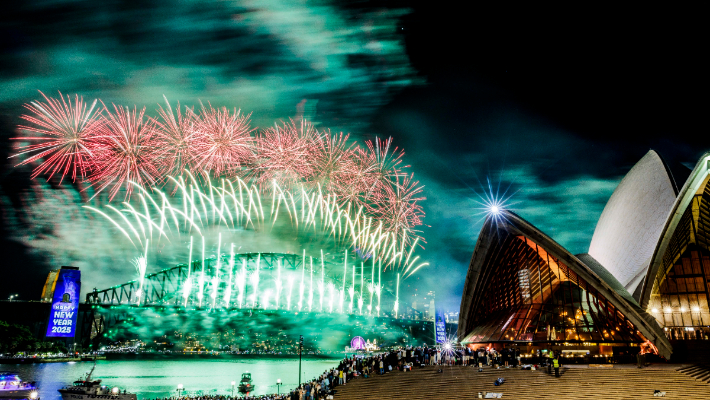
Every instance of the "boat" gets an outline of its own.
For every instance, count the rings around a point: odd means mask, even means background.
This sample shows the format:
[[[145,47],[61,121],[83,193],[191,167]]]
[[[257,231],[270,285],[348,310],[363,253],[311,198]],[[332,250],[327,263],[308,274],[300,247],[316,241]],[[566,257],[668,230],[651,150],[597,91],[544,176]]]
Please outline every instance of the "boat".
[[[38,388],[35,382],[25,382],[20,379],[18,374],[13,372],[0,372],[0,399],[39,399]]]
[[[255,387],[252,382],[251,374],[247,371],[247,372],[243,373],[238,388],[240,393],[245,393],[253,391]]]
[[[137,400],[136,393],[128,393],[124,388],[123,392],[117,387],[111,387],[101,384],[101,380],[92,380],[92,375],[96,366],[95,362],[91,370],[85,377],[76,381],[72,384],[58,390],[63,400],[86,400],[90,399],[123,400]]]

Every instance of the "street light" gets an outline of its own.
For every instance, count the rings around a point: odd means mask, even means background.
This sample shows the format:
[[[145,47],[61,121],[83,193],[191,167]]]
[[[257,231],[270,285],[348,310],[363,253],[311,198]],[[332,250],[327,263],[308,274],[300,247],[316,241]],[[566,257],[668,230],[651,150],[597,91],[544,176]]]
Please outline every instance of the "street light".
[[[276,382],[277,388],[277,396],[280,395],[280,385],[282,385],[281,379],[277,379],[277,384]]]
[[[234,390],[236,382],[235,381],[231,381],[231,385],[232,389],[231,387],[232,393],[232,397],[234,397]]]
[[[181,393],[184,389],[183,384],[178,384],[177,388],[178,396],[179,398]]]
[[[299,374],[298,385],[300,388],[301,384],[301,362],[302,352],[304,340],[303,335],[298,335],[300,336],[299,341],[299,349],[298,347],[299,355]]]

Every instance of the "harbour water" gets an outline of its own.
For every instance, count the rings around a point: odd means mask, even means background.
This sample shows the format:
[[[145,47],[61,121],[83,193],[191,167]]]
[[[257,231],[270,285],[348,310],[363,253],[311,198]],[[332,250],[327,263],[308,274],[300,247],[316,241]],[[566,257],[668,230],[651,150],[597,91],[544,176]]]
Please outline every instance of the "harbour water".
[[[186,394],[231,395],[232,391],[231,382],[236,380],[237,386],[243,372],[250,372],[256,389],[250,394],[255,395],[277,392],[276,379],[282,380],[281,392],[290,390],[298,385],[298,358],[285,358],[270,357],[266,358],[198,359],[158,360],[98,360],[93,378],[102,380],[102,384],[112,387],[117,386],[137,394],[139,399],[151,399],[176,396],[178,384],[183,384]],[[0,367],[4,370],[18,372],[23,380],[39,382],[40,396],[42,400],[60,400],[58,389],[78,379],[91,369],[93,362],[68,362],[62,363],[28,364],[5,364]],[[336,367],[340,359],[304,358],[302,362],[302,381],[316,377],[329,368]],[[238,395],[236,386],[233,394]]]

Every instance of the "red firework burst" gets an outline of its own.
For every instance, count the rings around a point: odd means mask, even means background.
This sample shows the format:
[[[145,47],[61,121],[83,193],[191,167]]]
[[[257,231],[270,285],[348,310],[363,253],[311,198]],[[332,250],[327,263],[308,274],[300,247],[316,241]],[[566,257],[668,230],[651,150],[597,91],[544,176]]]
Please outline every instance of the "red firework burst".
[[[195,159],[195,169],[204,171],[208,176],[211,172],[216,176],[236,172],[242,167],[253,161],[254,155],[254,148],[249,121],[250,114],[245,116],[238,109],[231,112],[225,107],[216,110],[210,106],[208,110],[204,105],[197,120],[195,140],[191,141],[191,152]]]
[[[388,184],[381,184],[372,196],[373,201],[369,203],[368,210],[370,215],[381,221],[386,231],[393,233],[398,237],[403,237],[402,233],[406,231],[416,235],[419,231],[415,230],[414,228],[421,225],[424,213],[420,202],[426,199],[421,194],[424,186],[419,186],[419,182],[414,180],[412,175],[400,174]]]
[[[75,182],[77,175],[84,177],[93,168],[92,150],[95,145],[95,134],[102,124],[101,113],[96,107],[96,100],[88,107],[77,94],[72,102],[70,95],[64,98],[60,91],[58,99],[50,98],[40,92],[47,102],[35,101],[23,106],[34,115],[22,115],[21,118],[29,122],[33,126],[20,126],[21,130],[41,135],[13,138],[12,140],[30,141],[30,144],[19,146],[19,152],[11,157],[30,155],[27,159],[17,165],[24,165],[42,159],[41,163],[32,170],[32,179],[43,174],[49,174],[48,181],[56,173],[61,174],[60,183],[71,170],[71,179]]]
[[[257,139],[257,155],[256,180],[263,188],[269,190],[274,179],[285,190],[312,176],[313,170],[309,162],[314,144],[318,139],[318,133],[311,123],[305,120],[297,121],[292,120],[282,126],[276,125],[261,132]]]
[[[313,168],[312,182],[319,184],[326,191],[340,194],[348,192],[350,178],[357,170],[355,163],[353,144],[348,143],[349,136],[342,133],[333,135],[329,131],[323,133],[315,143],[311,158],[312,170]]]
[[[155,131],[155,156],[160,164],[161,173],[174,176],[182,174],[183,170],[189,167],[195,162],[191,150],[193,143],[197,137],[196,129],[197,117],[192,109],[186,107],[184,115],[181,111],[179,102],[174,113],[167,99],[165,99],[167,106],[165,110],[161,105],[158,110],[159,119],[151,119],[156,128]]]
[[[397,147],[392,148],[392,143],[393,139],[391,137],[386,140],[376,138],[374,142],[370,141],[366,141],[367,150],[360,150],[358,155],[362,168],[358,184],[361,187],[365,197],[369,197],[379,190],[379,186],[388,184],[390,180],[395,179],[403,174],[402,169],[410,167],[407,165],[402,165],[402,159],[404,152]]]
[[[155,152],[156,144],[154,127],[151,121],[145,122],[144,117],[145,108],[139,111],[135,107],[132,111],[127,107],[118,106],[114,105],[115,114],[110,112],[106,109],[106,122],[101,128],[97,138],[97,147],[95,160],[96,168],[89,178],[96,188],[97,194],[110,186],[109,196],[112,200],[124,184],[126,191],[126,198],[130,198],[133,188],[132,181],[140,185],[154,185],[160,182],[162,176],[156,163]]]
[[[392,139],[368,141],[364,149],[348,142],[349,135],[320,132],[309,122],[292,120],[262,131],[255,140],[249,125],[249,115],[242,115],[240,111],[202,106],[200,114],[196,115],[189,107],[182,112],[179,104],[174,112],[166,98],[167,108],[159,107],[157,119],[144,120],[145,108],[139,110],[115,106],[112,114],[103,104],[98,110],[95,101],[89,108],[79,96],[64,98],[61,93],[59,100],[42,95],[47,102],[33,102],[25,106],[31,113],[21,117],[32,125],[20,127],[39,136],[12,138],[31,142],[19,147],[19,153],[12,156],[29,155],[20,165],[43,160],[33,171],[32,176],[61,174],[61,180],[71,171],[73,180],[87,175],[97,194],[108,188],[112,200],[125,184],[126,198],[133,192],[133,182],[145,186],[161,184],[165,176],[180,174],[184,168],[224,177],[237,174],[252,178],[264,190],[269,191],[274,180],[287,191],[302,182],[310,191],[320,185],[324,192],[337,194],[341,205],[350,202],[357,208],[363,207],[367,215],[383,222],[385,230],[400,237],[417,237],[424,214],[421,204],[422,188],[412,175],[404,172],[408,166],[403,164],[404,151],[392,145]]]

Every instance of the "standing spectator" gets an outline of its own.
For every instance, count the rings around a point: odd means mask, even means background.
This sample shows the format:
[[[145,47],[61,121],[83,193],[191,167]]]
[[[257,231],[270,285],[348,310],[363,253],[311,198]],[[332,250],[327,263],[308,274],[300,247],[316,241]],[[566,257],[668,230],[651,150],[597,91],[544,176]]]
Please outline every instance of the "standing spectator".
[[[515,355],[516,363],[515,365],[521,365],[521,361],[520,363],[521,358],[520,354],[520,350],[516,347],[515,351]]]

